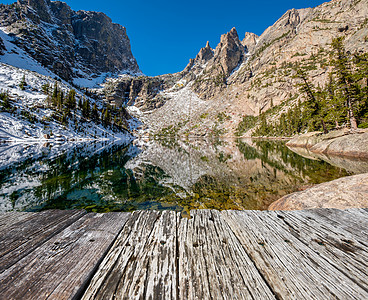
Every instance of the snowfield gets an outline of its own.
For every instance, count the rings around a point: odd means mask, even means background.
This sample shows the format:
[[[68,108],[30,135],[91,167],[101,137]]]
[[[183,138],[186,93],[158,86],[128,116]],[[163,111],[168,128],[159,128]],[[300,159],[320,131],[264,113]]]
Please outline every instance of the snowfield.
[[[0,62],[13,66],[17,68],[32,71],[42,75],[49,76],[55,78],[59,77],[46,68],[41,65],[35,60],[31,57],[23,50],[12,43],[13,38],[7,34],[6,29],[0,26],[0,37],[3,41],[6,50],[4,54],[0,56]]]
[[[3,111],[0,112],[0,140],[31,142],[45,140],[47,134],[53,133],[51,138],[55,140],[74,140],[119,139],[132,139],[131,135],[123,132],[117,133],[93,122],[87,122],[82,124],[70,121],[68,126],[64,126],[57,122],[52,120],[51,116],[55,111],[45,106],[45,101],[47,97],[42,91],[42,86],[48,84],[52,87],[55,83],[54,79],[28,70],[16,68],[0,62],[0,92],[7,92],[13,101],[13,105],[16,109],[16,113],[11,113]],[[22,116],[22,112],[30,112],[38,121],[33,123]],[[58,86],[65,92],[73,88],[66,83],[58,82]],[[24,91],[20,89],[19,85],[24,75],[27,85]],[[82,93],[77,91],[77,99],[83,97]],[[74,117],[78,120],[81,120],[81,116],[77,113]],[[98,107],[102,107],[102,103],[97,103]],[[90,99],[91,104],[96,100]],[[41,123],[42,120],[48,120],[43,122]]]
[[[46,104],[47,95],[43,92],[43,86],[48,85],[53,88],[57,81],[58,88],[62,90],[66,96],[69,90],[76,89],[76,100],[88,98],[92,106],[96,102],[97,108],[101,109],[104,104],[102,100],[95,100],[84,95],[85,94],[61,79],[45,67],[44,67],[31,57],[24,51],[12,43],[13,38],[7,34],[4,28],[0,28],[0,36],[6,49],[3,55],[0,55],[0,93],[8,93],[13,111],[4,109],[0,99],[0,141],[31,142],[44,141],[48,140],[61,142],[69,140],[85,141],[88,140],[113,140],[122,139],[131,141],[134,137],[128,132],[115,132],[111,129],[95,123],[91,121],[82,122],[81,112],[79,110],[71,112],[72,118],[65,127],[53,119],[53,114],[57,113],[55,109],[49,108]],[[75,83],[86,87],[95,86],[103,81],[110,74],[104,74],[87,80],[77,79]],[[139,122],[136,120],[129,120],[128,125],[131,123],[132,127],[127,129],[134,129]],[[24,77],[26,84],[24,89],[20,89],[20,83]]]

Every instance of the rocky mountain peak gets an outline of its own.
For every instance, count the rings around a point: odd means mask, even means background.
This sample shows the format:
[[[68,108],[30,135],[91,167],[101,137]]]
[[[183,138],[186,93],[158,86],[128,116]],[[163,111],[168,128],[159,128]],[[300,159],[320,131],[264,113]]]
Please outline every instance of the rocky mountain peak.
[[[130,42],[125,27],[118,24],[114,24],[110,18],[101,12],[73,11],[65,2],[45,0],[18,0],[17,5],[1,5],[0,10],[0,26],[5,27],[7,32],[11,33],[14,38],[14,43],[43,65],[65,80],[79,82],[77,78],[84,77],[88,78],[103,73],[140,73],[139,67],[131,51]]]
[[[209,60],[213,58],[214,54],[214,52],[212,48],[210,47],[209,42],[210,41],[207,41],[206,46],[200,50],[195,59],[195,62],[202,63],[200,64],[208,62]]]
[[[51,1],[49,0],[18,0],[17,2],[19,6],[26,8],[26,12],[27,16],[30,16],[32,20],[38,22],[42,21],[47,22],[51,22],[52,16],[51,17],[50,7]],[[29,7],[32,10],[28,10]]]
[[[259,36],[255,34],[250,32],[246,32],[245,35],[244,39],[241,42],[242,44],[245,48],[247,53],[253,52],[254,49],[257,44],[257,40],[259,37]]]
[[[226,76],[230,75],[233,70],[238,66],[242,59],[245,53],[244,47],[240,41],[236,29],[232,28],[228,33],[222,35],[219,43],[215,50],[214,57],[214,63],[219,63],[223,70],[224,75]]]

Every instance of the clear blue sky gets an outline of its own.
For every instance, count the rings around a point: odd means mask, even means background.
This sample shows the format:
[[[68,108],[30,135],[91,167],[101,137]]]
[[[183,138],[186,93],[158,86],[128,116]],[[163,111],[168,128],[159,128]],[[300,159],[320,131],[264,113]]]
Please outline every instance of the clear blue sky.
[[[154,1],[144,0],[64,0],[75,10],[86,10],[101,11],[108,15],[113,21],[126,27],[131,43],[133,54],[136,58],[141,70],[147,75],[157,75],[181,71],[187,64],[190,58],[194,58],[200,49],[205,46],[207,39],[213,49],[219,43],[221,34],[225,33],[235,26],[241,40],[245,32],[249,31],[260,35],[267,27],[271,25],[289,9],[296,8],[314,7],[326,1],[320,0],[261,0],[245,1],[194,0],[178,1],[158,0]],[[16,1],[6,0],[2,3],[11,3]]]

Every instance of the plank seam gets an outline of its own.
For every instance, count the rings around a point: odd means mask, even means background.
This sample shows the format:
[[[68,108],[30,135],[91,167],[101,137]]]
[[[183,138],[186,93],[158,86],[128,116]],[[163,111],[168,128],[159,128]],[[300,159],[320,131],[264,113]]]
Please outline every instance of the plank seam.
[[[272,287],[256,264],[255,262],[247,251],[247,249],[245,248],[240,240],[236,234],[233,230],[229,223],[227,222],[226,218],[223,218],[221,214],[221,218],[224,219],[225,222],[231,231],[238,242],[244,250],[250,260],[253,264],[258,273],[265,283],[274,296],[275,296],[276,300],[280,300],[282,299],[278,294]]]
[[[123,272],[122,272],[114,291],[114,295],[116,295],[119,287],[119,282],[121,282],[124,275],[129,265],[129,261],[131,261],[134,256],[134,253],[132,253],[129,258],[126,265],[125,266]],[[159,211],[154,222],[151,230],[147,236],[147,238],[144,244],[142,249],[144,249],[146,247],[148,239],[151,235],[152,233],[155,229],[156,222],[160,219],[162,213],[160,212]],[[145,211],[140,211],[140,212],[136,214],[138,215],[137,217],[132,225],[132,228],[139,219],[139,218],[144,212]],[[144,292],[144,296],[146,293],[147,286],[146,283],[145,281]],[[126,237],[125,241],[128,240],[131,234],[131,231],[127,237]],[[112,272],[114,268],[112,268],[108,271],[111,272]],[[121,251],[119,254],[119,258],[121,255]],[[101,283],[100,288],[102,285]],[[116,262],[118,261],[117,259]]]
[[[203,259],[205,264],[206,277],[207,277],[209,295],[210,299],[214,300],[214,298],[211,292],[211,286],[209,272],[208,264],[208,260],[207,255],[203,254]],[[206,229],[205,234],[206,240],[208,245],[210,245],[210,242],[209,244],[208,239],[207,228],[204,229]],[[200,218],[203,218],[203,215],[201,214],[197,214],[196,217],[200,216]],[[202,253],[203,253],[203,247],[201,247],[202,251],[201,249]],[[194,223],[194,218],[193,221]]]
[[[176,280],[176,300],[179,300],[180,294],[179,282],[180,282],[179,278],[180,274],[179,267],[179,251],[179,235],[178,237],[179,225],[180,223],[182,218],[181,213],[177,213],[176,216],[176,239],[175,243],[176,247],[175,260]]]
[[[101,264],[115,243],[117,239],[123,230],[128,221],[131,217],[131,214],[126,220],[124,224],[123,224],[113,240],[112,241],[110,245],[106,248],[106,250],[98,261],[95,266],[91,271],[90,274],[86,280],[72,298],[72,300],[79,300],[82,298],[91,282],[93,278],[96,274]]]
[[[242,273],[242,272],[239,271],[239,275],[240,275],[242,280],[244,284],[244,285],[251,296],[253,298],[251,299],[258,300],[254,298],[250,289],[249,290],[249,286],[246,285],[246,281]],[[229,226],[226,222],[224,222],[225,228],[226,226],[229,231],[229,232],[233,233],[233,232]],[[230,253],[229,253],[233,261],[236,261],[236,258],[234,257],[232,252],[230,250]],[[214,226],[217,236],[220,236],[217,226]],[[212,210],[211,212],[210,212],[213,219],[214,219],[214,214]],[[221,254],[225,261],[225,259],[224,254],[221,250]],[[244,249],[240,243],[238,244]],[[219,217],[223,220],[223,218]],[[238,238],[237,241],[239,242]],[[249,255],[248,256],[249,258]]]

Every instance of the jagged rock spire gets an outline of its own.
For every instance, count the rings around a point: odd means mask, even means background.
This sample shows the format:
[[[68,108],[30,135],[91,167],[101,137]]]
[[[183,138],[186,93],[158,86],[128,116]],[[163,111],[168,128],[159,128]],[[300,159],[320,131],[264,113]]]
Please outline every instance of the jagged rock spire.
[[[210,47],[209,42],[210,41],[207,41],[206,46],[200,50],[195,59],[195,61],[200,63],[204,63],[208,61],[213,58],[214,54],[213,49]]]
[[[234,68],[236,68],[245,54],[245,50],[239,39],[238,34],[234,26],[229,32],[221,36],[221,40],[215,50],[214,56],[215,58],[215,62],[220,63],[225,74],[226,77],[232,72]]]
[[[259,36],[255,34],[250,32],[246,32],[244,38],[241,43],[246,48],[247,52],[253,52],[254,49],[257,44],[257,40],[259,37]]]

